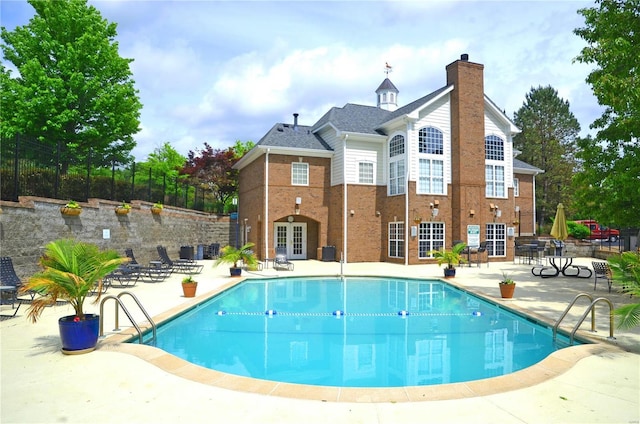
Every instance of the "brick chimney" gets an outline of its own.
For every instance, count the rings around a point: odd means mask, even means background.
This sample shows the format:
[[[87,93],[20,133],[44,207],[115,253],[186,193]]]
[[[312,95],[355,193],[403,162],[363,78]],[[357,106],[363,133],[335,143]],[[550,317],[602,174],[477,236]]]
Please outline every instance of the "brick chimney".
[[[452,185],[453,235],[454,239],[467,240],[466,227],[468,223],[468,210],[473,209],[479,213],[473,223],[480,224],[487,222],[484,216],[483,201],[485,197],[485,146],[483,65],[470,62],[468,54],[463,54],[460,59],[446,66],[447,78],[447,85],[453,85],[451,96]]]

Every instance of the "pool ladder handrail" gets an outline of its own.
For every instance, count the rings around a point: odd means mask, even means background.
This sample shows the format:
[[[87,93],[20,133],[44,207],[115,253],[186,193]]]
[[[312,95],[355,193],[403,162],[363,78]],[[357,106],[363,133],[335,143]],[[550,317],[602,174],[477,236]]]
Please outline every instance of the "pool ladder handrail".
[[[104,305],[107,300],[111,299],[115,300],[115,326],[114,331],[119,331],[119,310],[118,306],[120,306],[138,333],[139,339],[139,343],[143,344],[143,333],[139,325],[135,321],[129,311],[120,299],[123,295],[127,295],[131,296],[147,319],[152,328],[153,337],[152,341],[156,339],[157,328],[155,323],[150,316],[137,297],[132,292],[124,291],[115,296],[111,295],[104,297],[100,304],[100,316],[103,316]],[[104,321],[101,317],[100,322],[100,337],[104,335],[103,326],[104,328]]]
[[[575,304],[578,299],[582,297],[587,297],[591,302],[575,326],[570,334],[570,345],[572,345],[574,340],[575,334],[586,318],[590,311],[591,313],[591,332],[596,332],[595,327],[595,310],[594,308],[597,303],[603,301],[609,305],[610,312],[609,313],[609,330],[610,332],[609,339],[615,339],[614,335],[613,314],[613,304],[609,299],[602,297],[594,299],[589,293],[579,293],[567,307],[563,313],[553,326],[553,338],[555,341],[558,328],[561,322],[566,316],[570,310]]]

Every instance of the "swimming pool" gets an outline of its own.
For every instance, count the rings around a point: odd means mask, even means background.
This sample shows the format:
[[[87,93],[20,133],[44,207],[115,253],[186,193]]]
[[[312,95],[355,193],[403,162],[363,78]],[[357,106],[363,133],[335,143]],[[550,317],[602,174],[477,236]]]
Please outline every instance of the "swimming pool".
[[[268,380],[323,386],[356,387],[391,387],[430,385],[474,380],[508,374],[533,365],[567,343],[561,339],[554,341],[550,329],[437,280],[428,281],[407,279],[346,277],[342,278],[301,278],[246,280],[160,327],[155,346],[192,363],[222,372]]]

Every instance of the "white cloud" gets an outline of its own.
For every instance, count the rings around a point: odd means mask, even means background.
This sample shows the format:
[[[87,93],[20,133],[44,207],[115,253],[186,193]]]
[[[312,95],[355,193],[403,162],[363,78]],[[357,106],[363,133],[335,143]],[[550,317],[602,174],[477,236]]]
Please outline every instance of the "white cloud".
[[[571,32],[584,21],[576,12],[579,8],[593,6],[592,2],[584,0],[567,2],[431,1],[336,1],[328,2],[230,1],[92,1],[107,20],[117,23],[121,56],[133,58],[132,70],[143,104],[141,132],[135,135],[138,145],[133,152],[140,160],[167,140],[182,154],[200,147],[206,142],[223,149],[238,140],[258,141],[276,122],[292,122],[291,113],[300,113],[300,124],[311,125],[331,107],[348,103],[375,104],[375,90],[383,79],[385,61],[394,66],[390,78],[400,91],[399,99],[401,106],[446,85],[445,66],[468,52],[471,61],[485,64],[485,92],[510,116],[520,107],[531,87],[551,85],[568,100],[584,131],[601,111],[584,80],[589,71],[587,66],[571,62],[585,43]],[[26,2],[2,2],[3,26],[25,25],[30,7]]]

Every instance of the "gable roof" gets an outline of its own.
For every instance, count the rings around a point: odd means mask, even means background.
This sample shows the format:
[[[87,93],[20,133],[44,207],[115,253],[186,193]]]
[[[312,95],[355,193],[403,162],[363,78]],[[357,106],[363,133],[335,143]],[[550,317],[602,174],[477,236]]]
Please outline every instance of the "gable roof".
[[[337,131],[355,133],[381,135],[384,133],[376,131],[377,123],[383,121],[392,112],[373,106],[366,106],[348,103],[343,107],[332,107],[311,129],[312,132],[317,132],[325,126],[330,125]]]
[[[544,173],[545,171],[532,165],[515,158],[513,158],[513,165],[514,173],[529,174],[536,175],[540,173]]]
[[[302,125],[295,126],[290,124],[280,123],[276,123],[260,140],[255,146],[263,146],[293,148],[300,149],[323,150],[332,150],[332,148],[320,137],[311,131],[311,127]]]

